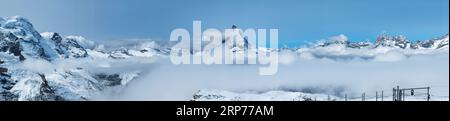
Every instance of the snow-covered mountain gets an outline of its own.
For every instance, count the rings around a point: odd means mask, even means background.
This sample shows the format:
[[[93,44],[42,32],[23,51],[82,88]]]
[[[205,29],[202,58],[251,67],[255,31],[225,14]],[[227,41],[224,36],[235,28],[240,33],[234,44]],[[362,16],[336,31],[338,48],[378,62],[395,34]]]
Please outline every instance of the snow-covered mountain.
[[[305,59],[322,58],[337,60],[355,59],[363,59],[376,60],[378,56],[393,54],[397,53],[406,56],[406,57],[419,54],[428,54],[449,53],[449,46],[448,42],[449,38],[448,34],[440,38],[422,41],[412,42],[403,36],[389,36],[384,34],[379,36],[375,42],[352,42],[348,40],[346,36],[342,35],[331,37],[325,40],[319,42],[310,47],[300,48],[296,49],[297,53],[298,54]]]
[[[325,47],[329,46],[338,45],[344,46],[350,48],[360,49],[365,48],[369,48],[373,49],[387,47],[391,48],[408,49],[439,49],[448,47],[448,42],[449,36],[448,34],[443,36],[439,38],[428,40],[413,42],[409,40],[404,36],[400,35],[396,36],[390,36],[386,34],[383,34],[377,37],[375,43],[369,42],[350,42],[346,36],[341,34],[337,36],[331,37],[326,40],[321,41],[312,46],[316,48],[321,47]]]
[[[84,65],[81,63],[70,66],[75,61],[93,61],[97,58],[101,58],[101,56],[90,56],[88,52],[99,55],[103,52],[86,49],[78,43],[84,43],[88,41],[84,38],[79,36],[63,36],[57,33],[51,32],[38,33],[27,19],[20,17],[11,17],[6,19],[0,18],[0,59],[2,63],[0,66],[1,70],[0,75],[0,100],[88,100],[93,96],[97,94],[102,90],[109,87],[124,85],[135,78],[139,75],[139,71],[114,73],[98,71],[92,71],[85,68],[93,65]],[[152,52],[144,51],[127,50],[134,56],[152,57]],[[105,58],[115,58],[117,53],[113,52],[105,53]]]
[[[412,44],[411,48],[416,49],[435,49],[448,48],[449,46],[449,36],[448,34],[439,38],[428,40],[423,41],[419,41],[413,45]]]
[[[85,49],[79,45],[77,41],[83,38],[69,37],[63,37],[57,33],[52,33],[48,32],[40,34],[34,29],[32,24],[26,19],[21,17],[12,17],[8,18],[1,23],[1,33],[0,38],[4,41],[1,41],[0,46],[2,52],[10,52],[17,56],[19,56],[22,61],[28,57],[45,59],[51,61],[60,58],[75,58],[86,57],[87,53]]]

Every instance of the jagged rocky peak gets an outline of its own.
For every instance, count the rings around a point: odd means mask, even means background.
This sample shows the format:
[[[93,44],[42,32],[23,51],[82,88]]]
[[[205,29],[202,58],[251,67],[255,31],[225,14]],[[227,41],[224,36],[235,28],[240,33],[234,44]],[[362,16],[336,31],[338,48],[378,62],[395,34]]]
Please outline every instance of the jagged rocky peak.
[[[19,39],[11,33],[6,33],[0,32],[0,52],[7,52],[11,53],[16,56],[20,57],[21,60],[25,59],[24,58],[24,57],[21,53],[21,45],[19,43]]]
[[[412,44],[411,48],[416,49],[428,48],[432,48],[435,42],[432,40],[419,41],[421,40],[417,41],[413,46]]]
[[[19,17],[11,17],[6,19],[0,18],[0,101],[7,100],[9,101],[14,100],[90,100],[102,90],[109,87],[118,86],[123,86],[137,77],[140,71],[107,73],[108,72],[96,71],[92,72],[82,64],[74,64],[70,67],[56,69],[59,65],[52,66],[48,64],[58,64],[51,61],[55,60],[66,61],[67,58],[79,58],[88,57],[88,51],[92,52],[93,50],[87,50],[84,48],[95,46],[95,43],[80,36],[64,36],[60,33],[48,32],[39,33],[34,29],[32,24],[26,19]],[[152,56],[154,52],[149,48],[155,48],[160,45],[150,44],[141,46],[148,52],[126,49],[126,51],[130,56],[148,57]],[[35,64],[38,65],[48,67],[48,70],[33,69]]]
[[[24,38],[24,40],[31,40],[37,42],[41,37],[39,33],[35,30],[31,22],[28,21],[28,19],[18,16],[13,16],[15,17],[10,17],[3,20],[5,21],[0,23],[2,23],[1,26],[4,30],[1,31],[7,31],[12,33],[20,38]]]
[[[404,49],[410,47],[411,43],[405,36],[401,35],[394,36],[390,36],[386,34],[381,34],[383,35],[378,36],[375,44],[377,48],[378,47],[382,46],[385,47],[396,47]]]
[[[78,36],[69,36],[64,40],[66,40],[64,44],[63,44],[67,52],[66,56],[71,57],[78,58],[87,57],[88,55],[88,54],[84,48],[77,42],[81,41],[84,41],[85,39],[85,38]]]
[[[54,41],[56,43],[61,43],[63,39],[63,38],[60,34],[53,32],[44,32],[40,34],[42,35],[41,36],[46,39]]]
[[[17,17],[11,17],[4,19],[0,27],[0,40],[1,38],[0,46],[2,52],[7,52],[12,53],[16,56],[19,56],[21,60],[23,60],[27,57],[33,57],[37,58],[44,57],[44,55],[43,48],[39,46],[39,41],[41,38],[40,34],[35,30],[34,30],[33,26],[27,19],[20,17],[15,16]]]
[[[324,47],[332,45],[345,46],[343,47],[355,48],[359,49],[362,48],[369,47],[373,44],[369,42],[351,42],[348,38],[348,37],[342,34],[339,34],[341,35],[331,37],[325,40],[321,40],[318,44],[315,45],[315,47]]]

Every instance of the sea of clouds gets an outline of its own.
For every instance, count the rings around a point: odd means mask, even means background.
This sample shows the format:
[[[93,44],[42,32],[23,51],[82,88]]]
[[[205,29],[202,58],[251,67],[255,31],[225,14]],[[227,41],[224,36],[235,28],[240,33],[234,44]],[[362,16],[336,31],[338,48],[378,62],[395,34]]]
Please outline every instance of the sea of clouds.
[[[200,89],[220,89],[238,92],[262,92],[271,90],[304,91],[306,89],[313,88],[312,93],[323,93],[332,94],[338,96],[345,94],[356,96],[364,92],[369,93],[374,93],[382,90],[386,92],[391,91],[393,87],[398,85],[402,87],[421,87],[430,86],[434,97],[448,97],[449,87],[449,56],[448,53],[420,54],[411,55],[400,51],[390,51],[383,54],[378,54],[369,59],[365,58],[353,57],[351,59],[327,58],[311,56],[305,57],[301,54],[291,51],[280,52],[279,59],[279,66],[277,74],[269,76],[262,76],[258,74],[258,69],[261,65],[175,65],[171,63],[167,57],[157,57],[159,60],[151,64],[147,64],[141,67],[148,70],[142,72],[140,77],[118,92],[110,93],[110,91],[105,91],[105,95],[99,97],[99,100],[187,100],[191,99],[193,94]]]
[[[293,91],[304,91],[312,93],[321,93],[339,96],[346,94],[350,96],[359,96],[363,93],[374,93],[380,91],[390,92],[394,86],[409,87],[421,87],[430,86],[433,97],[449,97],[449,52],[448,47],[439,50],[423,49],[419,50],[390,48],[389,47],[354,49],[338,45],[316,48],[301,48],[293,50],[281,50],[278,57],[279,63],[278,71],[275,75],[263,76],[258,73],[259,68],[265,65],[207,65],[203,64],[173,65],[168,57],[163,55],[154,56],[150,58],[143,58],[135,57],[124,59],[99,58],[91,57],[80,59],[63,59],[50,62],[42,60],[27,59],[19,68],[25,69],[42,73],[52,73],[56,71],[63,71],[80,67],[90,72],[112,73],[129,72],[140,72],[140,76],[123,87],[115,87],[107,89],[93,100],[189,100],[195,92],[201,89],[219,89],[237,92],[253,92],[257,93],[274,90]],[[135,44],[129,46],[148,45],[144,44]],[[154,46],[151,42],[148,46]]]

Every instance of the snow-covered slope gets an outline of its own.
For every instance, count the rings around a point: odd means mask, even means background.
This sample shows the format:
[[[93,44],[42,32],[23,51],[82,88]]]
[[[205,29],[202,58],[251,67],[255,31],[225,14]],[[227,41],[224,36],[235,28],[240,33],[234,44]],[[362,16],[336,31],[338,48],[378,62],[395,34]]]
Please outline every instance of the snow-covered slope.
[[[307,93],[295,91],[286,91],[278,90],[262,92],[233,92],[225,90],[215,89],[203,89],[196,92],[192,97],[192,101],[391,101],[393,100],[392,96],[387,94],[383,96],[383,100],[381,97],[381,91],[377,98],[375,95],[368,95],[370,94],[365,95],[364,100],[363,100],[361,96],[356,97],[354,96],[347,96],[347,100],[345,96],[335,96],[327,94]],[[409,96],[405,97],[405,101],[426,101],[427,99],[426,95],[420,95],[418,96]],[[441,97],[432,95],[430,101],[449,101],[448,97]]]
[[[212,89],[202,89],[204,90],[200,90],[194,94],[192,100],[195,101],[333,101],[342,100],[339,98],[334,96],[323,94],[311,94],[299,92],[277,91],[271,91],[260,93],[254,93],[248,92],[240,93],[232,92],[224,90]]]
[[[444,36],[439,38],[428,40],[423,41],[419,41],[414,45],[412,45],[412,48],[419,49],[443,49],[447,48],[448,50],[449,44],[449,36],[448,34]]]
[[[48,32],[40,34],[34,29],[32,24],[27,19],[20,17],[11,17],[4,20],[1,24],[1,29],[0,39],[3,39],[0,43],[0,47],[2,52],[8,52],[20,57],[21,60],[25,60],[27,57],[36,58],[40,58],[52,61],[53,60],[61,58],[67,58],[71,57],[78,58],[88,56],[84,48],[82,48],[76,41],[80,38],[70,37],[63,37],[57,33],[52,33]]]

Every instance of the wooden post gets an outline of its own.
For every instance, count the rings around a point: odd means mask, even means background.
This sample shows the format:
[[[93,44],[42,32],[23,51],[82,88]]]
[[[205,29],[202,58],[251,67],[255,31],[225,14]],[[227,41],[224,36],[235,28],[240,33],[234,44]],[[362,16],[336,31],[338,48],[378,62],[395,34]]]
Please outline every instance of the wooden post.
[[[384,101],[384,91],[381,91],[381,101]]]

